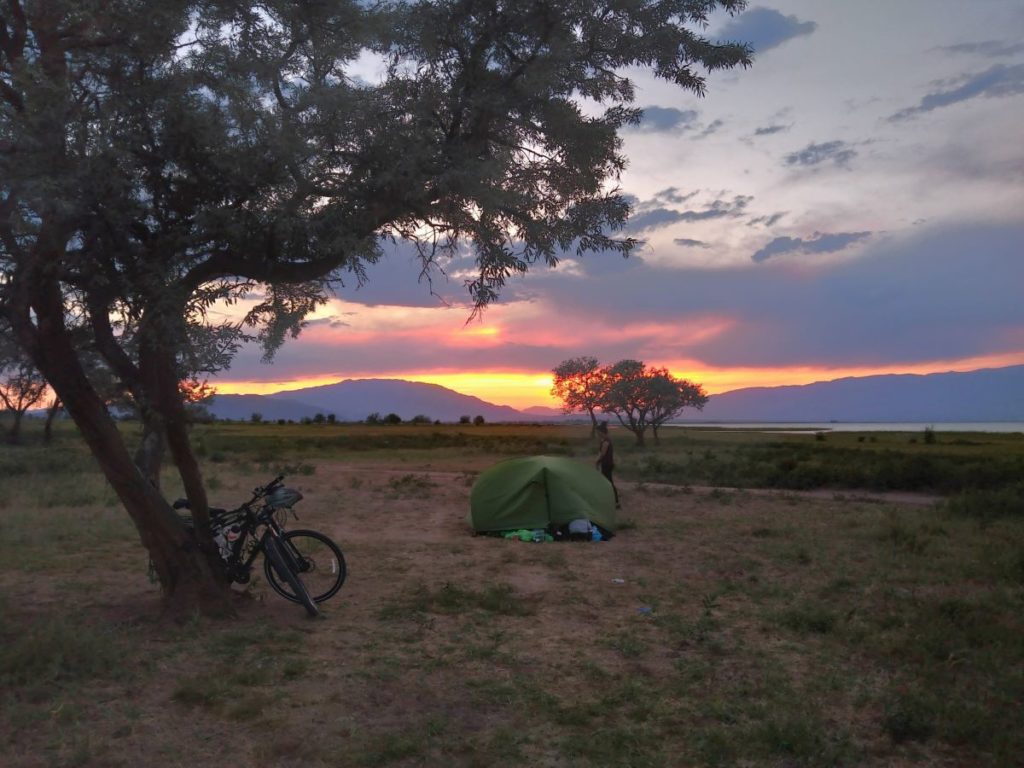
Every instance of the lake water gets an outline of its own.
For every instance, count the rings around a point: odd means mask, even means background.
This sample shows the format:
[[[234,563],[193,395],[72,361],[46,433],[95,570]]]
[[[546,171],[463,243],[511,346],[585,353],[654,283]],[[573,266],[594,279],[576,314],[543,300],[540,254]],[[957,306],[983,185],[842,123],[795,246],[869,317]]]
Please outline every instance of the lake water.
[[[881,422],[686,422],[663,425],[671,427],[706,428],[736,430],[750,430],[780,432],[848,431],[865,432],[922,432],[929,427],[938,432],[976,432],[1007,433],[1024,432],[1024,422],[967,422],[945,423]]]

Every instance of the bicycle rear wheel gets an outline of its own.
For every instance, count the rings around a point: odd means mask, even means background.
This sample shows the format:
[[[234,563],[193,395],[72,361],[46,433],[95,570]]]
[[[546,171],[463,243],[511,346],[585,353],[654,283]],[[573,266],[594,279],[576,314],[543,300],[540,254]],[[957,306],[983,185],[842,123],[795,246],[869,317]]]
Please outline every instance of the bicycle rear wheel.
[[[318,603],[324,602],[335,595],[344,583],[347,573],[346,563],[340,548],[328,537],[316,531],[299,529],[283,533],[280,542],[285,554],[296,565],[295,570],[307,588],[313,600]],[[298,602],[297,597],[289,592],[287,583],[281,583],[274,572],[268,568],[266,575],[272,586],[277,592],[287,599]]]
[[[290,564],[287,555],[282,551],[280,542],[274,536],[267,536],[264,540],[265,570],[272,587],[283,597],[293,602],[297,602],[303,605],[311,618],[319,615],[319,610],[299,576]],[[281,583],[288,585],[289,591],[282,591]]]

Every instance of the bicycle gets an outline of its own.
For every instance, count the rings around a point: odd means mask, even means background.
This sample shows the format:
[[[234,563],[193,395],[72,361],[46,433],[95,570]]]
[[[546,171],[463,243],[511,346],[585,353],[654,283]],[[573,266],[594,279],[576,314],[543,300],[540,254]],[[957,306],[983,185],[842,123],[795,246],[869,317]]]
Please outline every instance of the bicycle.
[[[303,498],[301,492],[283,486],[284,475],[280,475],[268,484],[253,490],[253,498],[232,510],[211,507],[209,511],[211,527],[229,578],[234,583],[244,584],[250,581],[254,561],[261,552],[264,556],[264,571],[268,582],[275,592],[287,600],[303,605],[310,616],[315,617],[319,612],[317,605],[333,597],[345,582],[346,564],[341,549],[329,538],[318,531],[298,529],[285,532],[284,525],[289,512],[298,519],[292,507]],[[188,509],[188,499],[179,499],[172,504],[176,510]],[[191,518],[183,514],[186,524],[191,526]]]

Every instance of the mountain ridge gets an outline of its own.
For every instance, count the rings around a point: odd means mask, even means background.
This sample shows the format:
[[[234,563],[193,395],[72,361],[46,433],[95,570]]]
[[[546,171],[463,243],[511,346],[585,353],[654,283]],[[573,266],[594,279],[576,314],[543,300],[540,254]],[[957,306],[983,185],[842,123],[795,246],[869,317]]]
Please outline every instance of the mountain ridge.
[[[870,422],[986,422],[1024,421],[1024,365],[971,371],[924,374],[883,374],[861,377],[845,377],[802,385],[743,388],[712,396],[703,411],[685,410],[676,421],[688,423],[741,421]],[[270,395],[216,395],[207,408],[219,418],[248,420],[255,411],[267,420],[312,418],[318,413],[333,414],[341,421],[364,421],[369,414],[398,414],[404,421],[420,415],[443,421],[456,421],[465,416],[483,416],[486,421],[553,421],[584,416],[565,417],[556,407],[536,406],[520,409],[497,404],[438,385],[397,379],[349,379],[314,387],[281,390]]]
[[[1024,421],[1024,365],[959,372],[954,371],[926,374],[883,374],[861,377],[847,377],[801,385],[744,388],[713,396],[702,412],[685,412],[681,421],[798,421],[817,422],[832,421],[855,422],[989,422]]]

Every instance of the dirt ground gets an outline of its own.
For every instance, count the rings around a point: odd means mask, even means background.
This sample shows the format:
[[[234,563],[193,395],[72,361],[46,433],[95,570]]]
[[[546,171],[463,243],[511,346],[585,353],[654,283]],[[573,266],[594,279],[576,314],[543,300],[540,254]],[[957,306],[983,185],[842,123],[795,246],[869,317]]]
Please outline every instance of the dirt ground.
[[[854,765],[969,764],[970,756],[941,744],[893,743],[879,723],[896,675],[827,632],[805,631],[778,618],[811,600],[829,610],[828,585],[853,593],[854,608],[889,588],[900,566],[878,533],[921,512],[934,500],[672,488],[621,483],[623,528],[611,543],[531,544],[472,535],[466,521],[473,471],[492,462],[482,456],[461,470],[435,465],[315,462],[315,472],[287,479],[305,495],[289,527],[318,529],[340,544],[347,560],[348,581],[315,621],[267,589],[261,578],[247,590],[239,620],[168,625],[158,619],[158,589],[146,579],[146,555],[127,534],[38,554],[29,568],[0,567],[7,626],[25,626],[52,645],[59,630],[95,639],[81,662],[95,671],[67,670],[67,649],[40,685],[24,683],[2,695],[0,764],[9,768],[53,766],[521,766]],[[222,468],[213,500],[226,505],[244,499],[252,474]]]

